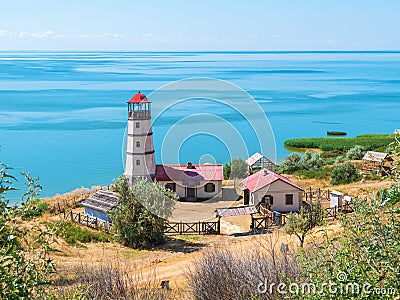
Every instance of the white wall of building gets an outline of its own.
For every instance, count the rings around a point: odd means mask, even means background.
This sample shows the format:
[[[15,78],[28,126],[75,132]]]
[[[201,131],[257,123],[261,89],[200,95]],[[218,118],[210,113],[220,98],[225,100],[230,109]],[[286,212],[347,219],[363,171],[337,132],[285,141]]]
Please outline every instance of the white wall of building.
[[[202,199],[217,197],[222,197],[222,181],[201,181],[197,187],[196,188],[196,197],[199,198],[204,198]],[[186,197],[186,190],[185,186],[182,181],[177,181],[176,184],[176,190],[175,192],[179,197],[184,198]],[[204,185],[208,183],[213,183],[215,186],[215,191],[213,192],[207,192],[206,193]],[[160,185],[164,186],[168,183],[173,183],[173,181],[157,181]]]
[[[257,205],[262,199],[266,195],[271,195],[273,198],[273,204],[270,209],[282,212],[298,211],[302,202],[302,191],[280,180],[278,180],[256,191],[250,193],[250,201],[249,201],[251,205]],[[293,205],[286,205],[286,194],[293,194]]]

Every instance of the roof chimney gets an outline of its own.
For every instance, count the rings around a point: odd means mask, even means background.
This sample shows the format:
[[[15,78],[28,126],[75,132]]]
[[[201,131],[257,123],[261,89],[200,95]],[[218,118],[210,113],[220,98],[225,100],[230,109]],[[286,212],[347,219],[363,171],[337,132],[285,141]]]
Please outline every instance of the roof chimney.
[[[195,168],[192,163],[193,162],[187,162],[187,169],[194,169]]]
[[[263,175],[266,176],[269,174],[267,169],[263,169]]]

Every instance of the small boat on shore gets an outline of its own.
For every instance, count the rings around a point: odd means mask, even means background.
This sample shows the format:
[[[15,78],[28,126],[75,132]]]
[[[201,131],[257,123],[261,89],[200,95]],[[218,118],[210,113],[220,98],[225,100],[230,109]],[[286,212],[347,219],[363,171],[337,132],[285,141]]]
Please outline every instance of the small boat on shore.
[[[330,136],[346,136],[347,134],[346,132],[338,131],[327,131],[327,135]]]

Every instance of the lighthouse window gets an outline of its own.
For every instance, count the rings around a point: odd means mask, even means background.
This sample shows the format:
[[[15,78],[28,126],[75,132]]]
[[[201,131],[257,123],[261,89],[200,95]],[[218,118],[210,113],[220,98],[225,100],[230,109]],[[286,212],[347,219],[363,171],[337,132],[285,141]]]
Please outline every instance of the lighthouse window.
[[[140,147],[140,142],[138,140],[136,143],[136,147]]]
[[[136,165],[140,165],[140,160],[136,160]]]
[[[136,122],[136,126],[135,124],[136,128],[140,128],[140,123],[138,122]]]

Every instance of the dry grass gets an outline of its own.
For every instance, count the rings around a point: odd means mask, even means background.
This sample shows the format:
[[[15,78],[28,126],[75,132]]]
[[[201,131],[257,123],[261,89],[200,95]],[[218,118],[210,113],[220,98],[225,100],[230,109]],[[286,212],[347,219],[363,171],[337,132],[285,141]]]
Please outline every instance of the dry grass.
[[[217,249],[207,249],[193,261],[193,264],[187,273],[188,284],[192,292],[195,299],[203,300],[236,299],[251,299],[255,296],[265,299],[278,299],[281,297],[275,293],[262,293],[259,288],[268,287],[271,283],[278,284],[281,282],[298,281],[300,274],[300,268],[293,251],[283,254],[279,250],[281,245],[279,234],[267,234],[263,240],[258,240],[254,243],[254,247],[246,249],[227,247],[220,247]]]
[[[86,260],[77,265],[72,268],[59,271],[53,287],[54,293],[60,297],[77,297],[91,299],[144,299],[148,300],[159,299],[182,299],[185,293],[177,288],[173,290],[161,288],[159,279],[155,267],[151,273],[145,275],[133,264],[128,260],[121,260],[118,258],[114,259],[105,259],[99,264],[92,264]]]
[[[64,194],[58,194],[52,197],[46,198],[42,198],[41,200],[49,204],[49,211],[54,214],[57,214],[61,212],[66,210],[75,208],[79,205],[80,201],[81,201],[88,197],[93,193],[103,188],[99,186],[93,186],[89,189],[83,187]]]
[[[343,185],[331,185],[329,180],[314,179],[304,179],[299,176],[295,175],[285,175],[294,182],[299,185],[305,189],[311,187],[314,189],[320,188],[326,190],[337,190],[351,196],[357,196],[362,197],[369,196],[374,194],[383,188],[387,188],[391,186],[394,182],[389,179],[382,179],[381,181],[373,180],[364,180]]]

